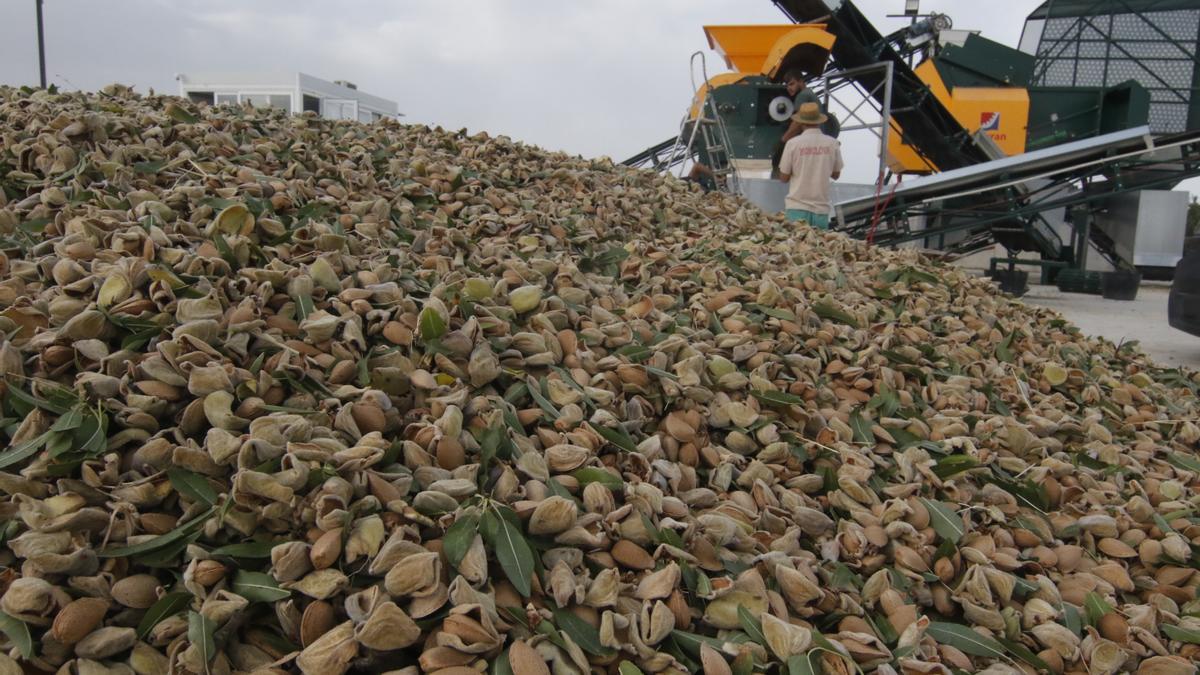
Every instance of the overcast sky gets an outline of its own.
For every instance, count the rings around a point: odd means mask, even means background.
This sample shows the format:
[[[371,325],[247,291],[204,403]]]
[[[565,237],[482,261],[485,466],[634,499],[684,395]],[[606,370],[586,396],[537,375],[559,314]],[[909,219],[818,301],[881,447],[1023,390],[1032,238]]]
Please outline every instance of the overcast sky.
[[[94,90],[116,80],[142,91],[179,92],[175,74],[193,71],[301,71],[321,78],[353,80],[361,90],[397,101],[408,121],[503,134],[548,148],[591,156],[608,155],[620,160],[674,133],[692,94],[688,70],[688,56],[697,49],[708,52],[710,72],[726,69],[706,43],[703,24],[781,23],[787,20],[770,0],[208,0],[44,0],[48,79],[63,88]],[[38,83],[34,0],[0,0],[0,84]],[[922,10],[950,13],[957,28],[980,28],[991,39],[1016,47],[1025,16],[1042,0],[1013,0],[998,3],[922,0]],[[885,15],[902,11],[903,0],[859,0],[858,5],[885,33],[903,25]],[[872,174],[870,163],[854,162],[846,178],[864,180]]]

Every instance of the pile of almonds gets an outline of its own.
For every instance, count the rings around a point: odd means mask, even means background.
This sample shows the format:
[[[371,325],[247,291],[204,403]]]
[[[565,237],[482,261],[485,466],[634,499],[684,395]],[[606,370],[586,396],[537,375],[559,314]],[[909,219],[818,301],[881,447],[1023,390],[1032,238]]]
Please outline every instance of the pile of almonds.
[[[1085,338],[1053,312],[1030,308],[957,269],[782,222],[737,199],[642,171],[546,152],[501,138],[384,122],[369,125],[236,107],[210,108],[112,86],[93,96],[0,88],[0,567],[0,673],[157,673],[621,673],[1195,673],[1200,653],[1200,399],[1197,373],[1160,368],[1134,348]]]

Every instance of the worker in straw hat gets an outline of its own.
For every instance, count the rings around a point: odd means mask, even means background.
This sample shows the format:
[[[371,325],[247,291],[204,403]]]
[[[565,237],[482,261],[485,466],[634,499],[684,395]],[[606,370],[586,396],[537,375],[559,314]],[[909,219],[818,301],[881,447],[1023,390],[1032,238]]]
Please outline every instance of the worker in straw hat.
[[[802,127],[801,133],[790,139],[785,146],[779,163],[780,179],[790,186],[785,200],[786,214],[789,221],[805,221],[810,225],[824,230],[829,228],[831,180],[838,180],[843,168],[843,161],[838,141],[822,132],[821,127],[828,119],[817,103],[803,103],[790,119]]]

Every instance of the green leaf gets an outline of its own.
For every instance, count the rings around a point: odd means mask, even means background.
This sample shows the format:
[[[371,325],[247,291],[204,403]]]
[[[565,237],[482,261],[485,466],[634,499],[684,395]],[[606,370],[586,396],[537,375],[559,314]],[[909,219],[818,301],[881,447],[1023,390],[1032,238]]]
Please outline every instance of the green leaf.
[[[975,631],[963,625],[941,622],[931,622],[928,627],[926,633],[936,641],[954,647],[967,654],[991,658],[1005,658],[1005,651],[1003,646],[992,638],[986,637]]]
[[[778,391],[752,391],[751,395],[761,402],[769,405],[786,407],[789,406],[803,406],[807,403],[802,397]]]
[[[197,648],[199,654],[206,664],[210,663],[215,655],[215,642],[214,635],[216,626],[212,620],[197,612],[191,611],[188,615],[188,628],[187,635],[189,642]]]
[[[797,318],[793,312],[786,310],[755,304],[748,304],[747,307],[752,310],[760,312],[767,316],[778,319],[787,321],[796,322]]]
[[[996,357],[1000,360],[1007,363],[1012,363],[1015,357],[1011,349],[1012,344],[1016,334],[1011,332],[997,347],[995,351]]]
[[[599,269],[620,263],[629,257],[629,252],[621,246],[614,246],[589,259],[584,259],[585,262]]]
[[[556,420],[561,416],[560,412],[546,396],[540,390],[539,383],[531,378],[531,380],[528,384],[528,392],[540,408],[548,415],[551,420]]]
[[[71,431],[80,427],[84,419],[85,407],[78,405],[71,409],[65,414],[59,417],[50,428],[50,431],[58,432],[63,431]]]
[[[621,426],[615,429],[599,425],[589,425],[608,442],[617,447],[628,452],[637,452],[637,445],[629,434]]]
[[[1052,672],[1052,670],[1046,662],[1040,658],[1022,643],[997,637],[997,641],[1001,644],[1012,654],[1017,658],[1032,666],[1042,672]]]
[[[846,565],[839,563],[835,567],[834,571],[830,578],[830,587],[837,589],[841,589],[851,591],[855,591],[862,586],[863,582],[861,576],[855,572]]]
[[[751,614],[747,608],[743,605],[738,605],[738,616],[739,622],[745,632],[749,635],[752,640],[765,647],[768,645],[759,620]]]
[[[888,645],[895,645],[899,636],[891,622],[881,613],[874,616],[867,615],[867,620],[878,636]]]
[[[433,306],[426,305],[421,311],[418,317],[418,321],[419,333],[422,340],[426,342],[437,339],[446,333],[447,329],[447,324],[445,320],[437,310]]]
[[[1176,532],[1170,524],[1162,515],[1155,513],[1153,516],[1153,520],[1155,524],[1161,531],[1164,535]]]
[[[286,598],[292,595],[290,591],[279,587],[274,578],[267,574],[259,572],[251,572],[244,570],[237,570],[232,586],[233,592],[251,601],[272,602]]]
[[[193,596],[185,592],[172,592],[164,595],[149,608],[138,625],[137,632],[139,639],[144,639],[158,623],[185,610],[191,603]]]
[[[651,539],[655,541],[659,540],[661,535],[658,527],[654,525],[653,521],[643,512],[639,512],[640,519],[646,532],[650,535]]]
[[[634,363],[639,363],[648,359],[652,356],[653,351],[645,346],[635,344],[631,344],[616,350],[614,354],[625,357]]]
[[[559,631],[550,621],[545,620],[541,620],[535,628],[535,632],[546,636],[550,642],[564,650],[569,650],[568,644]]]
[[[43,399],[30,393],[10,382],[8,385],[8,392],[13,398],[23,402],[33,407],[42,408],[42,410],[56,414],[65,414],[71,411],[71,408],[77,405],[79,401],[72,401],[71,405],[65,406],[48,399]]]
[[[512,669],[507,651],[501,651],[497,657],[493,661],[489,673],[492,675],[515,675]]]
[[[925,505],[930,516],[930,523],[939,536],[956,544],[960,541],[964,533],[964,527],[962,519],[955,511],[942,502],[928,499],[921,498],[921,502]]]
[[[1174,640],[1196,644],[1200,644],[1200,630],[1187,629],[1176,625],[1163,624],[1161,628],[1163,633],[1168,637]]]
[[[0,612],[0,629],[17,648],[23,657],[27,659],[32,658],[34,654],[33,641],[28,626],[23,622],[3,612]]]
[[[719,651],[723,650],[723,640],[675,629],[671,633],[672,638],[680,648],[684,652],[695,658],[699,658],[700,652],[700,645],[706,642],[710,646]]]
[[[1098,594],[1094,592],[1090,592],[1085,596],[1084,608],[1088,623],[1093,626],[1097,626],[1104,615],[1115,611],[1114,607]]]
[[[534,555],[523,534],[518,527],[505,518],[493,515],[496,522],[494,547],[497,559],[514,588],[524,597],[531,596],[531,581],[534,571]],[[489,511],[484,518],[493,514]]]
[[[478,531],[479,519],[477,515],[464,515],[456,520],[447,531],[443,540],[443,550],[452,566],[457,568],[469,549]]]
[[[913,359],[897,351],[891,350],[880,350],[880,355],[884,356],[892,363],[900,365],[916,365],[916,361]]]
[[[812,662],[812,658],[818,650],[814,650],[804,655],[796,655],[789,658],[787,662],[788,675],[815,675],[819,672]]]
[[[1028,481],[1015,481],[983,473],[977,477],[984,483],[992,483],[1013,495],[1020,504],[1043,513],[1048,507],[1048,499],[1043,488],[1039,485]]]
[[[44,217],[29,220],[18,224],[17,227],[21,230],[32,235],[40,235],[44,233],[44,229],[47,224],[51,223],[53,219]]]
[[[176,122],[187,123],[194,123],[198,122],[200,118],[177,104],[169,104],[166,108],[167,115]]]
[[[179,562],[179,556],[186,550],[187,546],[195,542],[203,532],[194,529],[190,534],[168,546],[160,548],[150,552],[136,555],[131,558],[137,564],[151,567],[177,567]]]
[[[664,378],[669,380],[676,381],[679,379],[678,375],[652,366],[646,366],[645,369],[648,373],[656,376],[660,378]]]
[[[684,543],[679,534],[672,529],[668,528],[663,528],[659,530],[658,536],[658,540],[662,543],[669,545],[682,550],[686,548]]]
[[[868,410],[878,410],[881,417],[892,417],[901,408],[901,403],[898,395],[893,391],[885,387],[881,391],[874,396],[868,401],[867,406]]]
[[[1022,597],[1038,591],[1040,586],[1016,575],[1012,575],[1014,582],[1014,592],[1018,597]]]
[[[646,675],[643,671],[634,664],[624,659],[619,665],[618,670],[619,675]]]
[[[933,472],[940,478],[944,480],[950,477],[979,466],[978,460],[968,455],[950,455],[939,460],[933,468]]]
[[[1190,456],[1175,452],[1168,454],[1166,458],[1169,463],[1178,468],[1198,474],[1200,474],[1200,460],[1193,456]]]
[[[217,232],[211,237],[214,245],[223,259],[235,270],[239,267],[237,258],[229,244],[221,233]]]
[[[197,503],[205,503],[212,507],[218,502],[218,495],[205,478],[183,468],[176,467],[168,470],[167,474],[173,488],[182,495]]]
[[[477,475],[477,483],[483,485],[488,478],[492,463],[499,454],[501,447],[509,441],[504,428],[500,426],[491,426],[482,431],[479,438],[480,448],[480,454],[479,469]]]
[[[151,552],[169,546],[173,543],[190,535],[215,513],[216,508],[211,508],[170,532],[137,544],[106,549],[97,552],[97,556],[102,558],[125,557]]]
[[[37,437],[24,441],[5,450],[0,456],[0,468],[5,468],[11,466],[31,457],[41,450],[42,448],[52,436],[56,435],[55,432],[47,431]]]
[[[300,293],[295,298],[298,316],[298,320],[302,321],[315,312],[315,305],[310,293]]]
[[[247,542],[227,545],[214,549],[209,553],[213,556],[221,556],[252,559],[269,558],[272,549],[284,541],[266,541],[264,542]]]
[[[854,441],[857,443],[875,445],[875,439],[872,427],[871,422],[864,418],[859,412],[855,411],[849,415],[849,424],[853,432]]]
[[[552,495],[562,497],[580,504],[579,500],[557,480],[552,477],[547,480],[547,485]]]
[[[834,306],[828,302],[820,302],[812,305],[813,312],[823,319],[838,322],[857,329],[859,326],[857,319],[852,315]]]
[[[599,483],[612,490],[619,490],[623,489],[625,482],[622,478],[605,469],[594,467],[584,467],[576,471],[572,474],[575,479],[579,481],[581,489],[591,483]]]
[[[84,418],[80,426],[74,431],[73,439],[78,448],[92,455],[97,455],[103,452],[107,447],[108,415],[99,410],[90,410],[88,415]]]
[[[602,657],[611,655],[613,651],[601,644],[598,630],[590,624],[569,611],[556,608],[553,612],[555,624],[564,632],[582,649],[591,654]]]
[[[52,432],[46,444],[46,450],[50,457],[56,458],[73,451],[73,439],[71,434],[67,432]]]
[[[1063,624],[1078,637],[1082,635],[1082,629],[1083,623],[1078,611],[1074,605],[1064,603],[1062,608],[1064,619]]]

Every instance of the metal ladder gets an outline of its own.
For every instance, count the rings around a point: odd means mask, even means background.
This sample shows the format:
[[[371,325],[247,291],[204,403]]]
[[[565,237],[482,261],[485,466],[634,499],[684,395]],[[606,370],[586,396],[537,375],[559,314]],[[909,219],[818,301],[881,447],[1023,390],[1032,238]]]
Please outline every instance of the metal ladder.
[[[699,127],[704,146],[704,152],[707,156],[711,172],[719,190],[735,194],[739,192],[737,175],[729,156],[730,143],[726,127],[716,106],[711,87],[706,92],[704,104],[701,109],[701,116],[694,121],[694,129]]]
[[[730,143],[726,127],[716,106],[712,87],[707,84],[708,80],[704,52],[698,51],[691,55],[690,64],[693,89],[697,89],[695,79],[695,62],[698,56],[701,63],[701,72],[706,87],[704,101],[696,119],[691,120],[685,115],[674,143],[666,160],[659,165],[669,170],[673,166],[680,166],[678,177],[682,178],[688,168],[686,160],[692,157],[693,151],[700,152],[696,147],[697,135],[701,139],[717,189],[732,193],[739,193],[739,187],[736,173],[729,156]],[[691,130],[686,129],[690,120],[692,124]]]

